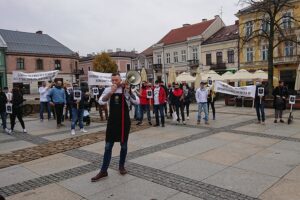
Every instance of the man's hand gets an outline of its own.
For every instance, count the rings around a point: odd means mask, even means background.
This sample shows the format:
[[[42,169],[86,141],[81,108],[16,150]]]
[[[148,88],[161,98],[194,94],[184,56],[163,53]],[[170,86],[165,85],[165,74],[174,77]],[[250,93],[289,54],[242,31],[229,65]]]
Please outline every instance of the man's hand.
[[[118,88],[116,84],[113,84],[111,87],[111,92],[109,93],[114,94],[116,92],[117,88]]]
[[[54,103],[53,102],[49,102],[50,106],[54,106]]]

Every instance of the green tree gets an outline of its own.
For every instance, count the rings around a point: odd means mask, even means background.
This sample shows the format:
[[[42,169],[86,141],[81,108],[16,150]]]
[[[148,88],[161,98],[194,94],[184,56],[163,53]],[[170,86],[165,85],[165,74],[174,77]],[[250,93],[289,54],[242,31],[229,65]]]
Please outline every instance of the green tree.
[[[113,73],[117,72],[118,68],[117,64],[113,61],[109,55],[110,54],[105,53],[101,53],[101,54],[96,55],[93,61],[93,70],[97,72],[108,73]]]
[[[257,40],[261,42],[264,41],[267,43],[268,47],[267,61],[268,63],[268,86],[269,94],[272,94],[273,87],[274,61],[274,51],[280,44],[290,42],[295,44],[299,44],[297,37],[294,31],[295,29],[299,29],[299,20],[294,17],[287,12],[288,10],[292,10],[296,7],[295,0],[239,0],[239,2],[250,6],[238,12],[237,16],[243,13],[256,13],[255,18],[248,21],[244,24],[240,24],[245,31],[248,24],[259,24],[259,26],[253,29],[249,27],[245,35],[241,35],[240,37],[242,44],[242,46],[250,42]]]

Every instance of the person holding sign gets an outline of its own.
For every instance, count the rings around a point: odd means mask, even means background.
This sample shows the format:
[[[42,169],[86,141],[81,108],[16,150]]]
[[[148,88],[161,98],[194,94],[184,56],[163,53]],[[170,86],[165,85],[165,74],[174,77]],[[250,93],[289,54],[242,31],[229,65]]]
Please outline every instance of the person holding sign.
[[[44,109],[46,109],[48,114],[48,120],[50,120],[51,116],[51,112],[49,102],[47,98],[48,92],[49,92],[50,86],[46,86],[46,82],[44,81],[43,80],[41,88],[40,86],[39,88],[40,100],[40,120],[42,123],[44,119],[43,112],[44,114]]]
[[[5,94],[2,90],[1,88],[0,90],[0,115],[1,117],[3,130],[7,133],[9,133],[9,129],[7,129],[7,124],[6,120],[7,118],[6,114],[7,116],[6,110],[7,98]]]
[[[81,132],[85,133],[87,132],[84,128],[83,124],[83,120],[84,108],[85,102],[88,102],[89,97],[85,95],[83,91],[78,88],[77,88],[73,90],[73,91],[70,95],[70,103],[72,107],[72,116],[71,131],[71,135],[75,135],[75,130],[76,122],[78,121],[80,129]]]
[[[265,124],[265,113],[264,109],[265,105],[265,97],[267,93],[266,90],[266,88],[262,85],[260,81],[257,81],[256,84],[256,89],[254,103],[256,109],[257,119],[258,119],[257,124]]]
[[[103,121],[104,121],[103,113],[104,111],[105,120],[108,120],[108,108],[107,104],[103,104],[99,105],[99,114],[102,122]],[[103,93],[105,89],[106,88],[102,85],[101,84],[99,88],[99,92],[98,96],[100,97]]]
[[[99,105],[108,103],[110,108],[109,111],[109,117],[106,130],[105,149],[103,160],[100,172],[96,176],[91,178],[91,182],[95,182],[100,180],[104,177],[107,177],[108,175],[107,171],[111,160],[112,153],[112,149],[115,142],[120,142],[121,149],[120,153],[119,168],[119,173],[124,176],[127,172],[125,168],[125,163],[127,152],[127,146],[131,123],[130,121],[129,110],[130,104],[131,102],[135,104],[136,102],[133,95],[130,94],[130,90],[129,85],[125,85],[125,89],[123,84],[119,73],[113,73],[111,77],[112,86],[105,89],[99,100]]]
[[[163,128],[165,123],[164,110],[164,106],[166,98],[166,94],[164,88],[160,85],[158,80],[156,80],[155,83],[155,87],[153,91],[154,96],[153,100],[154,104],[154,110],[156,121],[155,127],[161,126],[160,125],[159,118],[159,114],[161,119],[161,124]]]
[[[278,118],[280,118],[280,122],[283,123],[284,123],[284,120],[282,119],[283,111],[284,110],[286,109],[286,100],[288,96],[288,89],[284,86],[284,82],[283,81],[279,81],[279,86],[275,88],[273,92],[274,100],[273,104],[275,109],[275,118],[274,123],[277,123]]]

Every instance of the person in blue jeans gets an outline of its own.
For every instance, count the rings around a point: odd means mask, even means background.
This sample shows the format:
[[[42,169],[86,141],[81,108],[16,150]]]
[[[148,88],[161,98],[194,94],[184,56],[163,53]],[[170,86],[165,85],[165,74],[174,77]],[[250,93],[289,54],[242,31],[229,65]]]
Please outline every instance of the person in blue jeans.
[[[73,90],[73,91],[70,95],[70,104],[72,108],[72,116],[71,131],[71,135],[75,135],[75,131],[76,123],[78,122],[80,129],[81,132],[85,133],[87,132],[84,128],[83,121],[83,117],[85,102],[87,102],[89,98],[88,94],[85,94],[82,90],[80,100],[78,100],[74,99],[74,92],[76,90]]]
[[[205,89],[205,82],[203,81],[201,81],[200,86],[200,88],[198,88],[195,95],[198,106],[198,113],[197,120],[197,124],[200,124],[201,118],[201,113],[204,112],[205,116],[204,118],[205,122],[206,125],[210,124],[208,122],[208,91],[206,87]]]
[[[267,91],[265,86],[260,83],[262,82],[258,81],[256,83],[256,88],[254,104],[256,109],[257,119],[258,119],[257,124],[265,124],[265,113],[264,109],[265,105],[265,96],[267,95]],[[260,88],[264,88],[263,90],[263,94],[261,95],[260,96],[258,91]]]
[[[47,110],[48,116],[48,120],[50,120],[51,116],[51,112],[49,103],[48,98],[47,98],[50,87],[49,85],[47,88],[45,80],[44,82],[43,80],[41,87],[39,87],[40,101],[40,121],[43,122],[44,118],[43,114],[45,109]]]
[[[166,96],[165,89],[160,85],[158,80],[156,80],[155,83],[155,88],[153,89],[154,111],[156,120],[156,124],[153,126],[157,127],[160,126],[159,116],[160,116],[162,128],[163,127],[165,126],[164,107],[165,102],[166,104]]]

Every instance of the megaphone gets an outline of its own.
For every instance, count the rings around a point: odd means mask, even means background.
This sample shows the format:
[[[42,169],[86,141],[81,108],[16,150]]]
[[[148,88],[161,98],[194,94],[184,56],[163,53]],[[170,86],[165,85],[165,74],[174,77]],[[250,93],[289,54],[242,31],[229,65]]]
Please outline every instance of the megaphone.
[[[135,71],[128,71],[126,75],[126,82],[127,82],[131,85],[139,85],[141,81],[141,77],[139,73]]]

